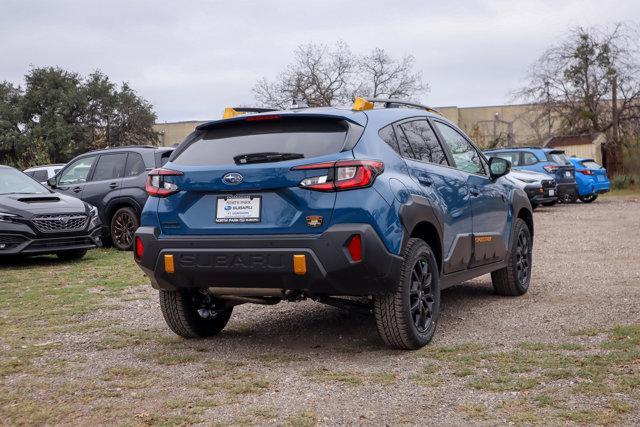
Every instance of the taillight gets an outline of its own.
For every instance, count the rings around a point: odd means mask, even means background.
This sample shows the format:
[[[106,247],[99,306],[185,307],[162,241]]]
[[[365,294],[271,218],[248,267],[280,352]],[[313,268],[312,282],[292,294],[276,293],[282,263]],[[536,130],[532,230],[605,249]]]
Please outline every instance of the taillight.
[[[184,174],[182,172],[163,168],[157,168],[159,169],[154,169],[149,172],[146,183],[146,191],[149,196],[160,197],[166,197],[179,191],[178,187],[175,183],[167,181],[165,177],[174,176],[180,176]]]
[[[144,245],[141,238],[137,235],[135,238],[135,254],[136,258],[141,259],[144,253]]]
[[[543,166],[544,170],[547,172],[551,173],[557,171],[560,167],[561,166],[550,165],[546,165],[548,166]]]
[[[292,170],[313,170],[328,169],[326,174],[303,179],[299,185],[302,188],[318,191],[324,191],[328,192],[337,191],[342,191],[368,187],[372,185],[376,177],[384,171],[384,166],[383,162],[376,160],[344,160],[346,161],[327,162],[298,166],[292,168]]]
[[[362,260],[362,242],[360,234],[354,234],[350,239],[347,245],[347,248],[351,257],[354,262],[358,262]]]
[[[581,170],[577,170],[577,172],[579,172],[585,175],[594,175],[594,172],[588,169],[585,169]]]

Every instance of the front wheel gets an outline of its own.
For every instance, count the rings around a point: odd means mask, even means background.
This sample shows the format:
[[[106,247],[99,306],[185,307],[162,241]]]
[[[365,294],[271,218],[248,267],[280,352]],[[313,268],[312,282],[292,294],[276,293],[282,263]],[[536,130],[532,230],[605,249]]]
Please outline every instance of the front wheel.
[[[517,218],[514,228],[513,233],[510,252],[507,259],[508,263],[506,267],[491,273],[492,281],[495,290],[499,295],[510,296],[517,296],[526,293],[529,287],[531,277],[532,265],[532,239],[530,231],[527,225],[521,218]]]
[[[433,252],[427,243],[421,239],[410,238],[404,251],[404,259],[398,284],[395,290],[386,294],[375,296],[374,301],[374,314],[379,335],[388,347],[400,349],[417,349],[429,343],[434,336],[439,315],[440,301],[440,287],[438,266]]]
[[[592,195],[583,196],[579,196],[579,199],[584,203],[591,203],[595,201],[597,199],[598,195],[596,194],[590,194]]]
[[[112,217],[110,230],[111,234],[111,239],[115,248],[123,251],[132,249],[133,243],[133,236],[139,225],[139,220],[135,211],[129,207],[124,207],[119,209],[118,209]]]
[[[159,299],[161,310],[166,323],[174,333],[185,338],[199,338],[213,336],[219,333],[227,324],[232,313],[233,307],[225,308],[217,299],[210,295],[196,290],[186,290],[170,291],[160,290]]]

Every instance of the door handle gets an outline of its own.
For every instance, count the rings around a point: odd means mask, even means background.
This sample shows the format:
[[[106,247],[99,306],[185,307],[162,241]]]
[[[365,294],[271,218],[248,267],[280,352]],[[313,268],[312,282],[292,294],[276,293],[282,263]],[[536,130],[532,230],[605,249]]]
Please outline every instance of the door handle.
[[[420,174],[417,178],[419,183],[420,183],[426,186],[430,186],[433,184],[433,180],[429,176],[424,174]]]
[[[473,187],[472,186],[469,190],[470,194],[475,197],[475,196],[479,196],[480,192],[477,188]]]
[[[109,186],[112,189],[114,189],[119,186],[118,185],[117,183],[110,183]]]
[[[73,192],[78,193],[82,191],[82,188],[80,187],[76,187],[72,189]]]

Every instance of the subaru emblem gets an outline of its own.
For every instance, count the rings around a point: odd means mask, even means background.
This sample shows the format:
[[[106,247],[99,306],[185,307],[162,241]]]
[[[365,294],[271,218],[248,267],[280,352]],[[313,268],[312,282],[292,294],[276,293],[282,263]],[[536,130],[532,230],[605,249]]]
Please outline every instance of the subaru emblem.
[[[228,173],[224,175],[222,179],[224,183],[231,185],[235,185],[240,184],[243,180],[244,179],[242,175],[238,173]]]

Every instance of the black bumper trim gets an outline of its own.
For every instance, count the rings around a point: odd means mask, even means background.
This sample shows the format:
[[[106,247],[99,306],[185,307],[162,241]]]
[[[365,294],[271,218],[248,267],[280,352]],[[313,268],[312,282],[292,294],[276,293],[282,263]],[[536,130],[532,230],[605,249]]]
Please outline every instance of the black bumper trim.
[[[396,287],[403,258],[389,252],[372,227],[367,224],[338,224],[318,235],[191,236],[161,237],[157,228],[141,226],[136,233],[145,245],[142,259],[136,260],[141,268],[150,278],[153,288],[172,290],[184,288],[223,287],[272,288],[295,291],[311,295],[371,295],[391,291]],[[353,234],[361,234],[363,249],[363,259],[359,262],[352,262],[345,245]],[[296,275],[293,270],[293,254],[306,254],[306,275]],[[164,268],[164,254],[170,254],[174,256],[175,273],[165,273]]]
[[[0,249],[0,255],[17,255],[22,254],[26,255],[47,254],[68,250],[85,249],[89,249],[102,246],[101,235],[101,228],[98,226],[89,232],[81,233],[76,233],[72,236],[65,236],[61,237],[59,233],[50,237],[43,237],[33,238],[18,234],[7,234],[4,236],[14,236],[23,240],[21,242],[10,246],[5,249]]]

